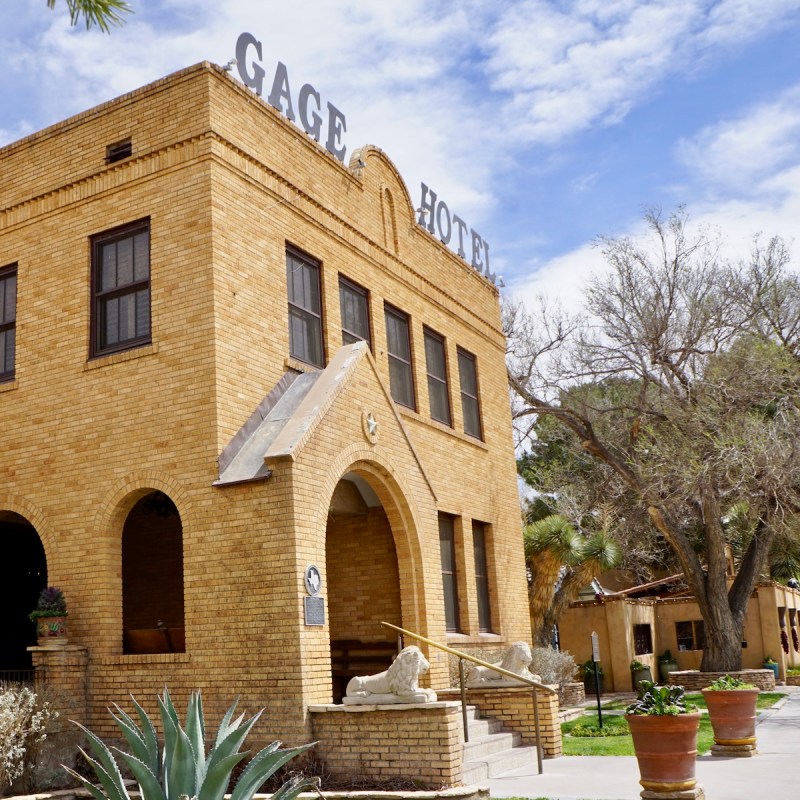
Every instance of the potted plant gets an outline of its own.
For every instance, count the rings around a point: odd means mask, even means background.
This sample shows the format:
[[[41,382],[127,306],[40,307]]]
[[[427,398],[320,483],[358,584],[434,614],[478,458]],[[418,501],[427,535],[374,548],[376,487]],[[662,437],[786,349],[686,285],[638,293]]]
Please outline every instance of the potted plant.
[[[670,673],[678,670],[678,664],[672,655],[671,650],[667,649],[662,655],[658,657],[660,679],[663,684],[668,684],[668,677]]]
[[[645,680],[651,683],[653,682],[653,678],[650,666],[635,659],[630,663],[630,668],[632,675],[632,682],[634,691],[639,691],[641,681]]]
[[[746,683],[740,679],[726,675],[713,681],[709,687],[702,690],[713,730],[715,744],[712,748],[712,756],[751,756],[755,749],[756,739],[755,733],[756,705],[759,689],[752,684]]]
[[[773,671],[776,682],[779,677],[779,667],[778,662],[773,659],[769,655],[764,658],[762,665],[763,669],[769,669]]]
[[[62,589],[55,587],[47,587],[40,592],[36,609],[29,613],[29,618],[36,623],[38,642],[39,646],[64,646],[67,642],[66,619],[68,615],[66,601]]]
[[[604,689],[603,684],[603,670],[600,663],[589,659],[582,664],[580,668],[580,672],[583,679],[585,693],[594,693],[599,685],[599,691],[602,695]],[[595,679],[595,669],[597,673],[597,683]]]
[[[683,686],[660,686],[647,681],[641,681],[640,698],[626,709],[625,718],[630,728],[640,773],[640,783],[646,791],[664,793],[675,793],[693,790],[696,784],[695,761],[697,754],[697,736],[701,715],[692,704],[687,703]]]

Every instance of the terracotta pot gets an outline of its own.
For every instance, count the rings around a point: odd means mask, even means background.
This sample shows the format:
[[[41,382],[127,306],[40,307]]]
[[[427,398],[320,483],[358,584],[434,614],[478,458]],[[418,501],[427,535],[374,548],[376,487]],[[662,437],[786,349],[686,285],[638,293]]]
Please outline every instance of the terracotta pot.
[[[716,744],[725,746],[748,745],[755,744],[756,704],[760,689],[723,690],[702,689],[702,693],[706,702]]]
[[[67,644],[66,616],[44,616],[36,618],[37,638],[38,645],[51,647],[56,646],[62,646]]]
[[[697,754],[697,735],[701,716],[700,711],[672,716],[626,715],[632,736],[640,773],[640,783],[645,790],[664,793],[686,791],[694,788],[696,784],[695,771],[695,762]]]

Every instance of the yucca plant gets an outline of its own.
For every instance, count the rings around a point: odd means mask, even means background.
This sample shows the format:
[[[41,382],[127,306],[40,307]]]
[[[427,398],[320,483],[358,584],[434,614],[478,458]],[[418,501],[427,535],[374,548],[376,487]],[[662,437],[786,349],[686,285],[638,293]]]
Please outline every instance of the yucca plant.
[[[164,735],[163,747],[159,742],[153,723],[139,703],[132,697],[140,725],[115,703],[116,713],[110,711],[132,752],[128,753],[115,747],[109,748],[102,740],[80,724],[76,723],[86,734],[92,756],[80,747],[81,752],[96,774],[100,785],[95,785],[68,767],[63,767],[86,788],[96,800],[130,800],[116,758],[127,767],[138,782],[142,800],[222,800],[229,786],[232,771],[249,754],[239,750],[245,738],[260,717],[261,711],[245,721],[244,713],[233,719],[237,703],[233,704],[222,719],[213,745],[206,756],[205,749],[205,724],[200,691],[191,693],[188,703],[185,729],[181,724],[166,687],[162,696],[157,697]],[[285,763],[310,748],[312,744],[281,750],[279,742],[274,742],[255,755],[240,776],[231,794],[231,800],[250,800],[262,784]],[[274,800],[292,800],[302,791],[313,786],[313,780],[306,778],[294,778],[284,784],[273,796]]]

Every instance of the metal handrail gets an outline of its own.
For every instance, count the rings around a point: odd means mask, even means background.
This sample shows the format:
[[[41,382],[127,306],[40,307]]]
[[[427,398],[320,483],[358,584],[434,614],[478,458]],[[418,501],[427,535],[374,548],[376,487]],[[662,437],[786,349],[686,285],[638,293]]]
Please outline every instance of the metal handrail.
[[[464,680],[463,662],[466,660],[532,687],[533,696],[534,722],[538,770],[541,775],[543,771],[542,759],[543,761],[537,693],[538,688],[551,695],[558,694],[555,690],[544,684],[528,679],[508,670],[427,638],[421,635],[387,622],[380,622],[382,626],[392,629],[455,656],[459,658],[459,675],[461,695],[463,725],[465,742],[469,742],[466,703],[466,690]]]

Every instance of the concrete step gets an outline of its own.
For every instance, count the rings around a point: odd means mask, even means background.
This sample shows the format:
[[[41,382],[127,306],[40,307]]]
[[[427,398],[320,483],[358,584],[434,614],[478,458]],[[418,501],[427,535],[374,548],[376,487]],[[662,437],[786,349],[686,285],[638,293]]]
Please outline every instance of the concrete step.
[[[502,722],[498,720],[489,718],[481,719],[470,718],[468,721],[468,730],[470,742],[475,739],[485,736],[503,731]]]
[[[464,761],[470,761],[480,760],[491,755],[518,747],[521,741],[521,737],[519,733],[507,731],[500,731],[474,738],[470,734],[470,741],[464,745]]]
[[[530,764],[536,764],[536,748],[532,746],[520,746],[492,754],[480,759],[465,761],[463,765],[463,781],[465,785],[471,785],[511,770]]]

